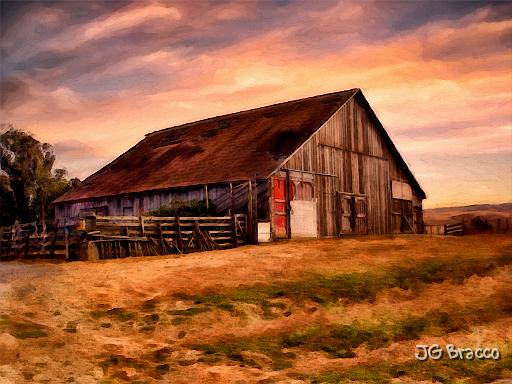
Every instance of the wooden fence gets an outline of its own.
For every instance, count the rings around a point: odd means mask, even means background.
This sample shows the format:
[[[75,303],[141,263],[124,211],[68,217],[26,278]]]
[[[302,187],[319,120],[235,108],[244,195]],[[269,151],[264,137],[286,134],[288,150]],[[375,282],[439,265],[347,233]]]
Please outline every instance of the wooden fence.
[[[454,224],[445,224],[444,227],[444,234],[447,235],[462,235],[466,233],[467,232],[467,228],[465,224],[463,223],[456,223]]]
[[[60,258],[67,259],[69,255],[69,247],[71,239],[68,228],[64,226],[59,227],[58,223],[34,222],[21,224],[16,223],[12,226],[8,226],[0,227],[0,259],[49,257],[52,258]],[[74,235],[76,241],[77,235]]]
[[[444,225],[429,225],[425,224],[424,227],[425,234],[433,236],[434,235],[444,235]]]
[[[465,224],[461,222],[461,223],[450,224],[434,225],[424,225],[425,234],[433,236],[436,235],[463,235],[468,233],[468,228]]]
[[[474,227],[471,222],[463,221],[457,223],[441,224],[431,225],[425,224],[424,226],[426,235],[458,235],[482,233],[501,234],[512,234],[512,219],[506,218],[498,218],[496,219],[485,220],[488,227],[479,229]]]
[[[186,253],[236,247],[247,243],[247,220],[245,214],[236,214],[232,216],[212,217],[165,217],[123,216],[111,217],[91,216],[74,221],[72,225],[68,222],[16,224],[10,227],[0,227],[0,259],[25,258],[39,258],[106,259],[136,256]]]
[[[212,217],[160,217],[138,216],[94,216],[85,218],[84,226],[96,248],[91,250],[89,246],[87,259],[103,259],[133,256],[178,253],[186,253],[211,250],[232,248],[247,243],[247,219],[245,214],[236,214],[232,216]]]

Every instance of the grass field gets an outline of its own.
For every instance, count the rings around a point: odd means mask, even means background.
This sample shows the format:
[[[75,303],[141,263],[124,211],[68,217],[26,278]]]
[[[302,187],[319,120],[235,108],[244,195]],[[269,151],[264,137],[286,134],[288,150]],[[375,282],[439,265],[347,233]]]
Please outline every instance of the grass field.
[[[150,257],[98,262],[76,262],[65,264],[41,262],[6,262],[0,264],[0,383],[351,383],[432,383],[505,383],[512,378],[512,237],[488,235],[453,238],[413,236],[296,241],[187,255],[183,257]],[[501,353],[501,360],[452,360],[445,356],[441,360],[424,362],[415,361],[416,344],[451,343],[459,347],[498,347]]]

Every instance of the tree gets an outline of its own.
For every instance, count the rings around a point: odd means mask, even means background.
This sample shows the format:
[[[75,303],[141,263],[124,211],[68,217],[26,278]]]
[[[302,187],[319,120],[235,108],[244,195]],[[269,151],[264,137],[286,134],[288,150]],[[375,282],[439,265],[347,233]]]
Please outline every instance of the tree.
[[[79,183],[78,179],[66,180],[67,172],[63,169],[52,170],[55,161],[55,157],[52,146],[47,143],[41,143],[28,134],[9,125],[6,130],[0,136],[0,224],[5,225],[11,224],[16,220],[23,222],[29,222],[36,219],[44,220],[52,216],[49,205],[53,200]]]

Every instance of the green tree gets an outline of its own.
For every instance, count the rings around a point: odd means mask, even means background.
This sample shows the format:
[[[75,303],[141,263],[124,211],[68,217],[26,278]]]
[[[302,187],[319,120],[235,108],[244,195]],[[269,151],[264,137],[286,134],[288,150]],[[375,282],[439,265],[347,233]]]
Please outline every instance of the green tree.
[[[0,223],[7,226],[16,220],[27,222],[37,219],[44,220],[52,217],[52,212],[49,208],[50,202],[79,183],[78,179],[66,180],[66,170],[60,169],[52,169],[55,162],[55,157],[52,146],[47,143],[41,143],[30,135],[9,125],[0,136]]]

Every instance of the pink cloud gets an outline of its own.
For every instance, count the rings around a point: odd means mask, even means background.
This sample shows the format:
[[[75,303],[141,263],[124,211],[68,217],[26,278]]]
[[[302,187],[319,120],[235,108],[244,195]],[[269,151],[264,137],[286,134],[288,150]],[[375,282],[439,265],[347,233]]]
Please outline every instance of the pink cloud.
[[[193,50],[185,45],[156,46],[152,49],[141,46],[130,55],[108,58],[109,62],[82,78],[82,83],[93,82],[99,86],[115,77],[130,77],[143,69],[159,80],[155,84],[142,81],[113,92],[90,96],[74,85],[78,79],[67,79],[66,84],[52,84],[65,73],[60,66],[38,77],[19,79],[28,85],[23,101],[2,110],[2,119],[34,132],[46,142],[64,142],[71,132],[80,134],[80,141],[91,146],[103,161],[116,157],[150,131],[202,118],[302,97],[356,87],[362,88],[374,109],[413,169],[419,168],[418,178],[435,192],[429,194],[431,203],[452,201],[434,186],[437,179],[455,180],[466,175],[462,166],[445,171],[424,167],[424,155],[435,153],[450,153],[457,159],[469,150],[477,155],[512,153],[510,123],[512,119],[512,59],[510,41],[512,20],[491,20],[491,8],[484,8],[455,20],[437,20],[393,34],[393,23],[380,3],[342,3],[328,10],[306,9],[292,22],[283,22],[282,26],[269,28],[213,49]],[[160,3],[149,3],[143,7],[134,5],[78,26],[72,26],[46,42],[47,46],[64,50],[153,23],[152,32],[164,31],[166,23],[187,23],[193,14],[195,25],[208,30],[220,19],[223,23],[239,23],[256,11],[245,3],[233,3],[208,10],[212,18],[197,18],[194,10],[181,6],[169,7]],[[98,164],[75,159],[66,154],[72,172],[82,175],[95,171]],[[502,186],[504,168],[500,166],[501,178],[488,180],[497,188],[496,199],[505,199]],[[477,193],[469,191],[468,201],[478,199]],[[373,37],[367,35],[368,30],[382,33]],[[494,161],[498,164],[503,157],[496,157]]]

